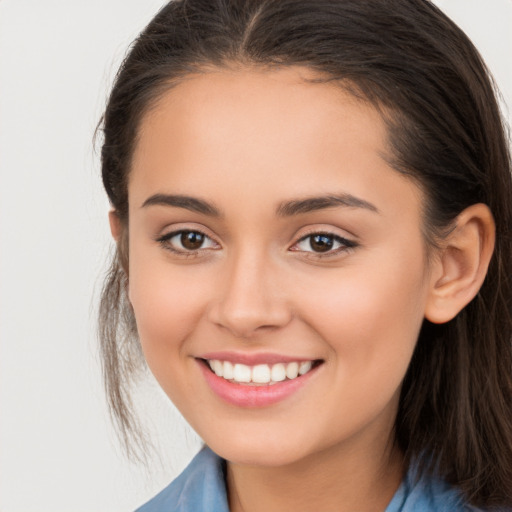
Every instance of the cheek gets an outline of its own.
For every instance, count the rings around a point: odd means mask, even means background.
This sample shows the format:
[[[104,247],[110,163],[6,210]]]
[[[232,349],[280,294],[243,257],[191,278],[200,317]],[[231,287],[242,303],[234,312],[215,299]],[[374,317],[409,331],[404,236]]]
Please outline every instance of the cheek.
[[[330,391],[323,398],[330,416],[329,423],[341,429],[350,410],[352,420],[348,427],[352,433],[383,414],[389,414],[389,421],[394,421],[399,390],[412,356],[423,319],[422,304],[422,282],[416,278],[405,284],[403,280],[398,284],[389,267],[387,273],[367,271],[363,274],[345,277],[337,287],[333,285],[329,292],[323,291],[310,294],[310,302],[305,307],[309,325],[319,334],[329,347],[327,362],[333,383]]]
[[[179,268],[171,266],[165,261],[157,261],[138,253],[136,249],[131,252],[130,264],[129,297],[133,307],[142,348],[148,364],[156,375],[159,367],[165,368],[174,363],[182,355],[181,350],[184,343],[201,318],[205,307],[205,299],[207,295],[204,284],[209,280],[196,279],[192,280],[188,277],[187,267]]]
[[[359,379],[367,375],[370,381],[392,378],[390,382],[399,383],[403,377],[412,355],[423,319],[426,296],[426,288],[421,258],[392,258],[386,263],[382,257],[376,260],[374,265],[363,265],[360,272],[355,267],[344,269],[336,276],[332,276],[320,286],[318,281],[310,283],[307,303],[304,304],[303,314],[314,328],[331,347],[331,355],[339,369]]]

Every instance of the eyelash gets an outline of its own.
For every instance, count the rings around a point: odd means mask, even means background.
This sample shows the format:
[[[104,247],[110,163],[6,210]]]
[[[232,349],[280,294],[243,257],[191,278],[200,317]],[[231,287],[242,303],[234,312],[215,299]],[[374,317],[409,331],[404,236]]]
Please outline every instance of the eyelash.
[[[353,241],[332,233],[323,231],[314,231],[304,236],[294,243],[290,249],[291,251],[309,253],[308,257],[321,258],[325,258],[332,257],[357,247],[357,243]],[[197,230],[191,230],[183,229],[164,234],[156,239],[165,249],[185,258],[197,256],[202,251],[209,250],[213,247],[201,247],[195,250],[183,248],[178,249],[172,245],[171,240],[178,236],[182,237],[186,234],[192,234],[201,236],[205,240],[210,240],[211,244],[219,245],[210,237],[201,231]],[[311,248],[312,239],[315,237],[323,237],[332,240],[332,244],[337,243],[341,245],[335,249],[329,249],[324,252],[320,251],[302,251],[293,248],[310,239],[309,246]]]
[[[181,249],[174,248],[171,241],[174,237],[180,236],[180,238],[187,234],[192,234],[199,235],[205,239],[203,240],[210,240],[213,244],[218,245],[213,239],[201,231],[198,230],[182,229],[168,233],[167,233],[157,238],[156,241],[160,243],[164,249],[168,250],[182,257],[193,257],[198,255],[202,251],[211,249],[201,247],[195,250],[183,248]]]
[[[307,257],[322,258],[326,258],[333,257],[357,247],[358,245],[355,241],[347,239],[336,234],[324,231],[314,231],[309,233],[298,240],[291,248],[292,251],[299,251],[293,248],[306,241],[309,239],[309,244],[310,248],[314,237],[323,237],[333,240],[332,244],[337,243],[341,245],[335,249],[330,249],[324,252],[318,251],[302,251],[315,256],[309,256]]]

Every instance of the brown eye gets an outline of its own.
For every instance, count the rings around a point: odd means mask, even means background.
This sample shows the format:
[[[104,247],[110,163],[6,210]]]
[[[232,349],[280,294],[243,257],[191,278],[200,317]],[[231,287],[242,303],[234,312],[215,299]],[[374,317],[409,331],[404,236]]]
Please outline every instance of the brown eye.
[[[335,255],[356,247],[358,244],[354,241],[344,238],[332,233],[320,233],[322,232],[308,235],[299,240],[291,249],[293,251],[298,251],[308,253],[314,257],[315,253],[318,257],[325,255],[326,256]]]
[[[316,252],[326,252],[332,249],[334,244],[334,237],[328,235],[322,234],[318,234],[309,237],[309,243],[312,250]]]
[[[195,231],[184,231],[181,233],[180,240],[181,244],[185,249],[190,250],[197,250],[201,248],[203,244],[205,239],[205,235],[199,232]]]
[[[164,248],[178,254],[188,255],[192,255],[201,251],[220,248],[218,244],[208,236],[200,231],[184,230],[179,230],[164,235],[156,239]]]

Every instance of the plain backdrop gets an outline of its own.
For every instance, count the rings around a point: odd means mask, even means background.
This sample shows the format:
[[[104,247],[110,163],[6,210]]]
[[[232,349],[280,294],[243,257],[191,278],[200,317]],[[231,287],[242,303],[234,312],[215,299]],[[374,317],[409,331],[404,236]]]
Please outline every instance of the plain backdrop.
[[[200,443],[149,377],[136,395],[143,416],[147,418],[159,456],[152,457],[149,468],[127,462],[116,441],[103,396],[96,340],[95,311],[98,293],[111,245],[107,225],[108,205],[99,179],[99,157],[92,144],[93,132],[102,112],[108,90],[129,43],[163,4],[163,0],[0,0],[0,512],[112,512],[133,510],[161,489],[184,467]],[[438,4],[467,32],[482,53],[503,92],[507,104],[512,105],[512,0],[437,0]]]

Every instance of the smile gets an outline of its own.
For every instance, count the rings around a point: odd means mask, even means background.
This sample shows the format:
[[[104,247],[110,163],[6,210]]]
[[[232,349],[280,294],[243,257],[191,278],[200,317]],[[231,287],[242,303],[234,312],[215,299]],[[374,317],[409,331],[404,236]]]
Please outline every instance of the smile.
[[[229,381],[242,384],[263,385],[273,384],[287,380],[292,380],[309,372],[313,367],[315,361],[307,361],[270,364],[260,364],[253,366],[237,363],[233,364],[231,361],[211,360],[207,360],[208,365],[217,376]]]
[[[238,355],[230,357],[219,354],[196,358],[205,380],[212,392],[225,402],[238,407],[267,407],[282,401],[293,395],[306,385],[316,375],[323,365],[324,360],[294,360],[290,358],[269,355],[250,356]]]

